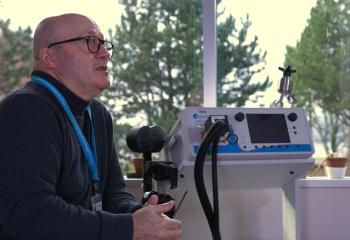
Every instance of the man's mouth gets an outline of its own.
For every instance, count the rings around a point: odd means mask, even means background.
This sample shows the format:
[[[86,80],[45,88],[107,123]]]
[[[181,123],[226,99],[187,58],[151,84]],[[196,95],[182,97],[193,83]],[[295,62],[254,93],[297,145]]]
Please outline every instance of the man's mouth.
[[[96,70],[101,71],[105,71],[106,73],[107,69],[107,66],[100,66],[96,68]]]

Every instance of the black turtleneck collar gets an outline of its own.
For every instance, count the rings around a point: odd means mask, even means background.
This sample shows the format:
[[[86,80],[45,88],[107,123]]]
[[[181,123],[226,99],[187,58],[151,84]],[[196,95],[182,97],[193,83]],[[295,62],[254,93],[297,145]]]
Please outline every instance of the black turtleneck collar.
[[[76,95],[70,90],[61,82],[56,79],[47,73],[40,71],[36,70],[34,71],[33,71],[31,75],[35,75],[39,76],[43,78],[55,86],[65,98],[69,105],[72,109],[72,111],[76,111],[81,112],[85,111],[87,106],[90,102],[91,101],[86,101],[82,99]]]

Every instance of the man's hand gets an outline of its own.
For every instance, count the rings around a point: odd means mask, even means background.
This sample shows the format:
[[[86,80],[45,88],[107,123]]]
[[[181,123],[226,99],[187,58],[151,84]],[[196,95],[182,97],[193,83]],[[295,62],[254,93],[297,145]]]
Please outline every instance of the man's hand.
[[[148,205],[141,209],[137,211],[133,214],[133,226],[134,224],[133,240],[175,240],[180,239],[182,224],[180,221],[173,219],[168,218],[164,213],[172,209],[174,205],[174,200],[163,204],[157,205],[153,204],[158,202],[158,198],[153,198],[151,197],[148,202]]]
[[[145,205],[145,206],[150,205],[157,205],[158,203],[158,196],[155,194],[154,194],[150,196],[146,204]]]

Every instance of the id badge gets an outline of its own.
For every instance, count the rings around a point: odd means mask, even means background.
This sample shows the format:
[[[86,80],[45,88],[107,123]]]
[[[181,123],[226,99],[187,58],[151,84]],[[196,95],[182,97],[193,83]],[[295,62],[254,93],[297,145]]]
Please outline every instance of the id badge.
[[[93,211],[102,211],[102,195],[100,194],[95,194],[95,195],[91,197],[92,212]]]

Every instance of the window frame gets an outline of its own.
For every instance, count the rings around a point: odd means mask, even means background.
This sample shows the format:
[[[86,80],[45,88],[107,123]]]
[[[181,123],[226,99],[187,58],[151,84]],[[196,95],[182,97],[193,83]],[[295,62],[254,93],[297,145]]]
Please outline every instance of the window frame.
[[[203,107],[217,107],[217,34],[216,7],[216,0],[203,0],[203,17],[202,21],[203,27]]]

